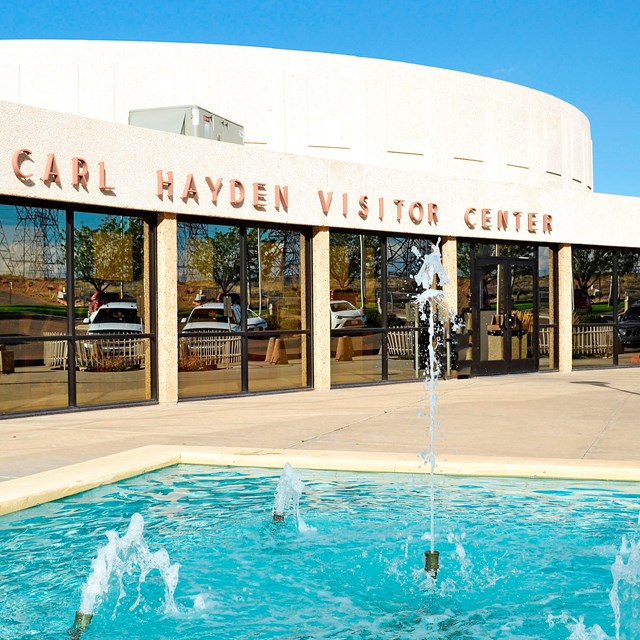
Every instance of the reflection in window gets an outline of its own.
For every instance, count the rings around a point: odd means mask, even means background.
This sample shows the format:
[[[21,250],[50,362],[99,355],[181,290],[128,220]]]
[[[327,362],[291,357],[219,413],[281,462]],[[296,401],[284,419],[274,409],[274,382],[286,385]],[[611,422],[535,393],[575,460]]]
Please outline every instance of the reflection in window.
[[[179,354],[179,396],[184,398],[211,395],[306,387],[308,383],[307,336],[288,332],[307,331],[306,258],[306,237],[299,231],[288,229],[262,229],[179,221],[178,227],[178,306],[180,319]]]
[[[281,331],[299,331],[307,329],[306,263],[305,238],[299,231],[287,229],[270,229],[248,228],[247,233],[247,294],[248,298],[247,327],[249,331],[248,350],[248,390],[252,392],[308,387],[307,336],[299,333],[273,333]],[[268,333],[264,335],[258,330],[267,328]],[[266,321],[266,328],[259,324]]]
[[[349,384],[381,381],[383,376],[382,357],[382,336],[374,331],[383,326],[382,257],[383,239],[379,236],[344,233],[330,233],[330,298],[327,302],[331,325],[331,384]],[[351,311],[339,311],[335,304],[354,307]]]
[[[381,326],[377,299],[381,288],[381,245],[382,241],[380,237],[345,233],[330,233],[330,296],[332,300],[345,300],[364,310],[368,320],[368,326]]]
[[[637,355],[640,351],[640,252],[631,250],[619,250],[616,255],[617,295],[617,305],[618,363],[626,365],[640,365],[640,359]]]
[[[538,339],[539,351],[539,369],[558,369],[558,352],[557,341],[558,337],[557,280],[555,276],[557,272],[557,252],[551,247],[541,246],[538,250],[538,303],[539,323],[538,327],[539,335]]]
[[[221,301],[225,295],[231,296],[233,302],[240,304],[240,231],[239,227],[201,223],[182,223],[178,223],[178,305],[179,313],[183,318],[196,305],[208,302]]]
[[[240,280],[241,231],[239,227],[195,222],[178,222],[178,271],[179,357],[178,365],[179,397],[183,398],[222,394],[239,393],[242,389],[241,355],[242,351],[241,336],[229,334],[240,331]]]
[[[66,224],[65,211],[29,206],[16,206],[0,205],[0,374],[2,381],[0,388],[0,413],[48,410],[68,406],[67,375],[65,369],[48,367],[48,356],[51,350],[48,342],[31,341],[31,337],[56,337],[67,334],[65,277],[66,273],[65,228]]]
[[[614,293],[614,268],[615,252],[609,249],[572,247],[572,265],[574,286],[573,297],[572,342],[572,359],[574,368],[610,365],[614,365],[615,340],[614,319],[616,303]]]
[[[147,338],[141,338],[139,334],[151,331],[148,286],[146,275],[149,271],[149,242],[144,220],[132,216],[99,214],[77,212],[74,216],[75,333],[80,339],[75,341],[77,405],[84,406],[142,401],[151,399],[151,341]],[[96,337],[111,334],[110,338]]]
[[[139,300],[144,296],[144,272],[148,251],[145,251],[144,221],[135,217],[78,213],[75,217],[74,242],[74,257],[76,300],[76,306],[91,306],[88,312],[96,311],[102,304],[124,300]]]
[[[304,273],[303,257],[304,237],[297,231],[278,229],[265,229],[249,228],[247,232],[247,259],[248,278],[247,283],[248,305],[257,315],[266,319],[269,329],[298,330],[306,328],[306,315],[304,307],[304,281],[302,277]]]
[[[421,377],[424,367],[424,355],[427,344],[426,322],[421,316],[414,299],[418,291],[414,277],[419,271],[424,256],[432,250],[432,241],[426,238],[373,236],[343,233],[331,233],[330,241],[331,380],[333,385],[378,382],[384,380],[409,380]]]
[[[66,332],[66,303],[65,280],[66,274],[65,227],[65,211],[27,206],[0,206],[0,334],[7,336],[42,336],[52,332]],[[17,359],[22,360],[21,354],[17,354]],[[32,361],[32,356],[25,359]]]
[[[457,373],[459,377],[469,376],[471,372],[472,360],[472,337],[473,333],[472,314],[471,260],[472,249],[470,242],[457,242],[457,305],[458,323],[453,348]]]
[[[414,276],[420,271],[424,256],[432,250],[431,242],[424,238],[390,237],[387,240],[387,291],[385,297],[387,325],[387,376],[389,380],[415,379],[421,376],[424,365],[424,358],[428,345],[427,320],[422,317],[414,298],[419,292]]]

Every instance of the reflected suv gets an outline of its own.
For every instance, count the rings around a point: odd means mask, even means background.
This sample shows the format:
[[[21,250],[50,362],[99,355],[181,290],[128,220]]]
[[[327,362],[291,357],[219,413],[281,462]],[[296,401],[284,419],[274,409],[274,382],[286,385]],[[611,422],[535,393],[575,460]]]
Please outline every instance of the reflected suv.
[[[223,302],[213,302],[204,304],[194,308],[191,312],[188,318],[183,318],[182,322],[184,326],[181,333],[193,333],[207,331],[228,331],[239,332],[241,329],[241,310],[239,305],[235,304],[231,305],[232,316],[228,317],[225,314]],[[247,327],[248,331],[261,331],[267,329],[267,321],[250,309],[247,309]]]
[[[138,316],[137,303],[133,302],[111,302],[102,305],[88,317],[83,320],[83,324],[89,324],[86,335],[115,334],[138,334],[143,333],[142,319]]]
[[[619,317],[618,328],[619,339],[625,348],[635,349],[640,348],[640,303],[636,303],[628,308],[628,310]]]

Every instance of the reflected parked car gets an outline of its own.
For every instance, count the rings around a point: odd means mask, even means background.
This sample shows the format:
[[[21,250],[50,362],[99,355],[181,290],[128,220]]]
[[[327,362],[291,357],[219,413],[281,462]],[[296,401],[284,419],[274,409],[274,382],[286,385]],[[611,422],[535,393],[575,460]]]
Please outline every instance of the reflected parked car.
[[[628,308],[628,310],[620,316],[618,326],[618,332],[620,341],[625,348],[634,349],[640,348],[640,303],[636,303]]]
[[[350,302],[346,300],[334,300],[330,302],[331,329],[339,329],[347,327],[361,327],[366,326],[366,317],[363,310],[357,308]]]
[[[87,331],[87,336],[97,337],[108,334],[121,334],[123,338],[106,339],[102,340],[86,341],[82,343],[86,353],[93,353],[97,347],[104,356],[118,357],[123,356],[136,360],[140,354],[136,350],[140,340],[132,337],[144,332],[142,320],[139,316],[136,302],[119,302],[105,303],[88,317],[83,319],[83,324],[89,324]]]
[[[591,300],[587,292],[581,289],[574,289],[574,309],[578,310],[582,310],[591,311],[592,307]]]
[[[232,316],[226,316],[223,302],[212,302],[203,304],[193,309],[187,318],[183,318],[184,326],[181,333],[192,333],[208,331],[228,331],[239,332],[241,328],[241,307],[236,304],[231,305]],[[247,309],[247,331],[262,331],[267,329],[267,321],[250,309]]]
[[[102,305],[88,317],[83,320],[83,324],[89,324],[86,335],[115,334],[136,334],[143,333],[143,326],[141,318],[138,316],[137,303],[133,302],[110,302]]]
[[[118,301],[120,300],[120,296],[118,292],[97,291],[91,296],[88,307],[88,317],[105,304]]]

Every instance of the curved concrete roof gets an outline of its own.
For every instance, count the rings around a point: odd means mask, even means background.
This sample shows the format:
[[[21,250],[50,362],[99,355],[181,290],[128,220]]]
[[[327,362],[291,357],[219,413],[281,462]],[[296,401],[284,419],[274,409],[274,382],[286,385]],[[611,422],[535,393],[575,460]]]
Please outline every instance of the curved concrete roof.
[[[40,40],[0,40],[0,99],[114,122],[127,123],[129,110],[194,103],[245,127],[245,144],[291,153],[446,176],[520,184],[533,187],[590,190],[593,183],[590,129],[588,119],[574,107],[554,97],[515,84],[470,74],[404,63],[329,54],[221,45],[135,42]]]

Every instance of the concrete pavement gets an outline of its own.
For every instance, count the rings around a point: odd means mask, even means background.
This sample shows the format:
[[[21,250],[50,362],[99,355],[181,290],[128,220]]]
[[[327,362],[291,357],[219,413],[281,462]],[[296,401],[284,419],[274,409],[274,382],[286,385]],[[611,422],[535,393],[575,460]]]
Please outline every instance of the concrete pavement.
[[[354,459],[371,454],[417,456],[428,447],[427,401],[423,382],[404,384],[241,397],[152,406],[91,411],[0,420],[0,481],[17,478],[149,445],[266,449],[305,452],[337,452]],[[437,387],[437,421],[436,453],[439,461],[494,458],[524,462],[528,460],[607,461],[640,467],[640,369],[627,368],[559,373],[546,373],[440,381]]]

